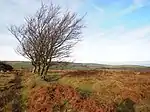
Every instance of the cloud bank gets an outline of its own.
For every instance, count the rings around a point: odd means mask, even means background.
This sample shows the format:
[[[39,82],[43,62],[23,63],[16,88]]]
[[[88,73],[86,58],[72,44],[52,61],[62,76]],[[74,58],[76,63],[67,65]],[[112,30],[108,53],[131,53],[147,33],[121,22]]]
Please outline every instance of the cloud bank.
[[[110,1],[110,5],[104,5],[102,0],[98,1],[100,2],[98,4],[96,0],[56,0],[51,1],[62,6],[65,9],[69,9],[72,11],[76,12],[81,16],[87,12],[87,14],[84,20],[87,27],[83,32],[83,41],[77,45],[73,51],[72,55],[71,60],[75,60],[75,62],[101,63],[102,62],[112,62],[135,61],[145,61],[150,60],[150,52],[148,51],[150,47],[150,24],[144,22],[145,18],[149,18],[150,21],[150,16],[148,16],[148,12],[147,8],[149,5],[149,0],[139,0],[127,1],[127,5],[123,5],[124,3],[120,1],[114,0],[114,2]],[[40,1],[35,0],[29,1],[31,0],[24,0],[20,1],[16,0],[0,0],[0,9],[3,10],[1,19],[0,24],[0,52],[2,52],[2,55],[0,55],[0,60],[25,60],[24,58],[16,54],[14,50],[17,46],[17,42],[11,34],[7,31],[7,27],[10,24],[20,24],[24,22],[24,16],[34,14],[37,9],[38,9],[40,5]],[[145,10],[145,16],[141,17],[141,11]],[[136,24],[132,24],[133,19],[138,23]],[[48,4],[50,1],[44,0],[43,2]],[[133,15],[136,13],[135,17]],[[131,17],[132,19],[127,19]]]

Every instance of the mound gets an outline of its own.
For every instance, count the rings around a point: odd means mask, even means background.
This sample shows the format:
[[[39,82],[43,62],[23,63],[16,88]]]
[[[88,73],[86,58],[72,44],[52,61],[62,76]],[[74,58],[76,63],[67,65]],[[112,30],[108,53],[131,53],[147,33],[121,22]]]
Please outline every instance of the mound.
[[[103,112],[102,108],[93,100],[89,98],[86,98],[86,99],[80,96],[81,95],[77,93],[75,89],[71,88],[70,86],[54,85],[50,87],[42,87],[33,89],[30,95],[28,103],[28,112],[46,112],[61,111],[59,112],[66,110],[64,111],[69,111],[86,112]]]

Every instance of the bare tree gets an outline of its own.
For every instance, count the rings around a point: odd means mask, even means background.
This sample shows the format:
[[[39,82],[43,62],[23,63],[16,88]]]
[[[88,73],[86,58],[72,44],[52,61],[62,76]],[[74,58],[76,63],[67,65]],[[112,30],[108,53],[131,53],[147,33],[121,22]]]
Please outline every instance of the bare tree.
[[[32,64],[34,67],[34,72],[38,71],[38,73],[42,76],[47,74],[49,68],[52,64],[52,61],[55,60],[59,61],[59,60],[70,56],[71,51],[74,46],[81,39],[82,29],[85,27],[82,23],[83,17],[79,18],[77,18],[77,14],[69,12],[68,9],[66,12],[62,12],[60,6],[57,6],[51,3],[50,6],[47,6],[42,4],[41,8],[37,11],[35,15],[27,18],[25,18],[25,22],[23,25],[19,26],[12,25],[9,29],[9,30],[15,37],[18,41],[19,43],[19,47],[18,52],[23,56],[31,60]]]

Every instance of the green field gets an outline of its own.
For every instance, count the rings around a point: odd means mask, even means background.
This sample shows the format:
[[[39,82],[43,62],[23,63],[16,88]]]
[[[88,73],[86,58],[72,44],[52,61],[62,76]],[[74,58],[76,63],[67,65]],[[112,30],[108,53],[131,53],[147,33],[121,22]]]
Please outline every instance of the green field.
[[[124,70],[122,69],[127,70],[133,70],[144,69],[142,70],[150,69],[150,67],[143,66],[137,65],[108,65],[102,64],[86,63],[66,63],[68,64],[64,63],[66,64],[62,63],[57,63],[57,65],[52,66],[51,69],[60,70],[68,70],[66,69],[71,70],[86,70],[91,69],[89,70],[94,69],[117,69]],[[10,64],[11,65],[16,69],[24,68],[24,69],[28,68],[26,69],[32,68],[32,66],[30,62],[28,61],[7,61],[6,63]]]

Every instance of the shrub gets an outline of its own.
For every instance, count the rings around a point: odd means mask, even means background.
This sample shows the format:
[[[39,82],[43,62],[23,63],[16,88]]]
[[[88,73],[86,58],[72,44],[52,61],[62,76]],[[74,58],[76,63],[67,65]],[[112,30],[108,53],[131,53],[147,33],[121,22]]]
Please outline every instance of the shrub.
[[[57,81],[62,77],[59,75],[46,75],[44,78],[45,81],[50,82]]]
[[[12,71],[13,69],[14,68],[10,65],[3,62],[0,62],[0,71],[6,72],[7,71]]]
[[[91,91],[85,90],[78,88],[75,89],[79,92],[79,93],[81,96],[81,98],[85,99],[90,97],[92,93]]]
[[[128,98],[124,100],[120,103],[118,104],[116,104],[116,112],[135,112],[134,107],[135,102],[134,102]]]

